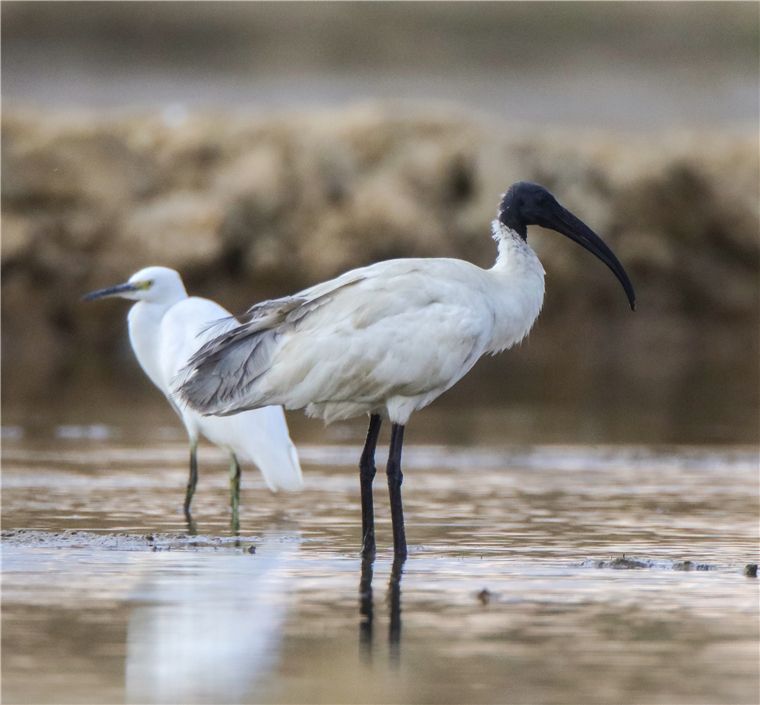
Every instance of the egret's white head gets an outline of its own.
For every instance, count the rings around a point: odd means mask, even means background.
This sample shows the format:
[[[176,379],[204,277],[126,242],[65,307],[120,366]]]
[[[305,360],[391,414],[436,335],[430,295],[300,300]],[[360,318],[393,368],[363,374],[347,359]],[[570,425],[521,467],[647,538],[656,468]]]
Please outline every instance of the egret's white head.
[[[152,266],[140,270],[132,275],[125,283],[92,292],[84,296],[84,300],[92,300],[110,297],[117,297],[135,301],[143,301],[161,304],[171,304],[188,296],[179,273],[172,269],[159,266]]]

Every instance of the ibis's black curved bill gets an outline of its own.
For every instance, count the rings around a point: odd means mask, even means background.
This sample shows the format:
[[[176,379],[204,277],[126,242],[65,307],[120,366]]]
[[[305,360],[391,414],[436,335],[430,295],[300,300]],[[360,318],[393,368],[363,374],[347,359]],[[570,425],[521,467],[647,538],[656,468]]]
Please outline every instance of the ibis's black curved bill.
[[[635,310],[635,295],[633,287],[622,265],[610,249],[585,223],[559,204],[552,194],[544,187],[534,183],[524,181],[515,183],[505,192],[499,207],[499,221],[523,238],[527,240],[527,226],[533,224],[554,230],[572,239],[604,262],[615,275],[622,285],[624,289],[632,310]]]
[[[140,290],[137,286],[128,282],[122,284],[94,291],[87,294],[82,297],[82,301],[89,301],[107,297],[118,296],[124,293],[134,292]]]
[[[612,251],[590,228],[577,217],[557,203],[552,209],[543,215],[544,222],[538,222],[540,226],[550,228],[570,238],[593,254],[606,264],[620,282],[624,289],[632,310],[635,310],[635,294],[633,286],[624,268]]]

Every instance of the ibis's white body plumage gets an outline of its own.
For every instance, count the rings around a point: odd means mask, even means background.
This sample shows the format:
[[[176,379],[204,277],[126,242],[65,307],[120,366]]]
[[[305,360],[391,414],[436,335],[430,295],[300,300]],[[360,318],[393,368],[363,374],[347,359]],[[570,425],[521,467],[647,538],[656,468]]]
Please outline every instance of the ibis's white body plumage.
[[[129,337],[138,362],[156,387],[162,391],[180,417],[194,447],[200,435],[232,454],[239,460],[254,463],[260,470],[268,487],[273,491],[301,489],[303,483],[301,470],[296,450],[291,440],[282,408],[271,406],[224,418],[203,416],[175,399],[170,387],[171,381],[196,349],[209,339],[208,326],[215,321],[231,314],[225,309],[209,299],[188,297],[178,273],[164,268],[153,267],[141,271],[138,278],[152,281],[153,285],[131,308],[128,315]]]
[[[541,310],[544,294],[544,270],[527,241],[527,227],[533,224],[553,229],[581,245],[603,261],[619,280],[633,309],[635,305],[634,287],[616,256],[588,226],[561,205],[543,186],[529,182],[516,182],[503,194],[492,230],[499,249],[496,264],[487,271],[460,259],[410,259],[386,261],[353,271],[289,297],[259,304],[193,354],[176,383],[178,397],[203,414],[224,415],[272,404],[305,409],[307,413],[329,421],[369,413],[369,426],[359,465],[362,514],[362,553],[365,558],[376,555],[372,482],[376,472],[374,456],[383,415],[392,421],[387,470],[395,559],[405,560],[407,551],[401,494],[401,457],[405,427],[412,413],[426,406],[463,377],[482,355],[507,349],[526,337]]]
[[[462,378],[482,355],[510,348],[528,334],[541,309],[544,293],[544,269],[532,249],[515,233],[495,220],[492,229],[500,251],[495,266],[486,270],[463,260],[438,258],[390,260],[358,269],[289,297],[255,305],[243,319],[247,323],[218,338],[204,350],[209,362],[209,372],[199,377],[197,370],[182,382],[192,388],[190,403],[205,413],[227,414],[277,403],[289,409],[305,408],[307,413],[329,422],[368,413],[380,413],[396,424],[405,425],[413,412],[424,407]],[[213,355],[217,347],[223,354]]]

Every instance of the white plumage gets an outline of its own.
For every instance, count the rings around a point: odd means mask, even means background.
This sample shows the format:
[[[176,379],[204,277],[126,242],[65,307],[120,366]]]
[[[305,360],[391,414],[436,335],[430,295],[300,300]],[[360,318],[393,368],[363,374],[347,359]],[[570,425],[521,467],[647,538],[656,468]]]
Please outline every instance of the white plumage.
[[[221,318],[230,316],[228,311],[214,302],[200,297],[188,297],[180,276],[176,271],[163,267],[148,267],[132,275],[126,284],[94,292],[86,297],[90,299],[117,296],[136,301],[128,313],[129,338],[138,362],[156,387],[163,392],[182,420],[188,434],[193,456],[200,435],[229,452],[235,465],[235,460],[254,463],[260,470],[268,487],[273,491],[301,489],[303,483],[301,470],[296,450],[291,440],[282,408],[269,406],[224,418],[204,416],[176,401],[170,387],[171,381],[196,349],[210,338],[209,325]],[[186,510],[193,492],[190,488]]]
[[[527,225],[537,224],[564,234],[598,256],[620,280],[633,309],[635,299],[633,287],[617,257],[591,229],[557,202],[543,186],[521,181],[504,193],[492,231],[499,248],[496,264],[488,271],[462,260],[434,258],[392,260],[357,269],[289,297],[257,304],[239,319],[241,324],[226,330],[194,354],[176,382],[179,396],[203,414],[225,415],[276,403],[290,409],[305,408],[307,414],[329,421],[370,413],[370,426],[360,464],[364,555],[375,554],[372,483],[375,473],[374,454],[382,416],[393,422],[387,471],[396,557],[407,556],[401,497],[401,452],[405,425],[413,412],[426,406],[462,378],[482,355],[508,349],[527,335],[541,310],[544,293],[544,270],[527,241]]]

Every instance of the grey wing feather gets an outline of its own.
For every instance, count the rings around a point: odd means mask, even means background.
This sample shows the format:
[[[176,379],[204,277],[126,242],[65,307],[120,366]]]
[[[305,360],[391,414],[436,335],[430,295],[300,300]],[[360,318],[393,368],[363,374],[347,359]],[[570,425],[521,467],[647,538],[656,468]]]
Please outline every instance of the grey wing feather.
[[[289,297],[263,302],[252,307],[237,319],[243,323],[213,338],[193,354],[173,382],[173,386],[180,398],[193,408],[205,414],[226,415],[266,405],[266,400],[250,397],[251,387],[269,368],[272,356],[281,335],[297,326],[305,317],[331,299],[337,292],[361,281],[364,277],[358,274],[351,277],[342,277]]]

